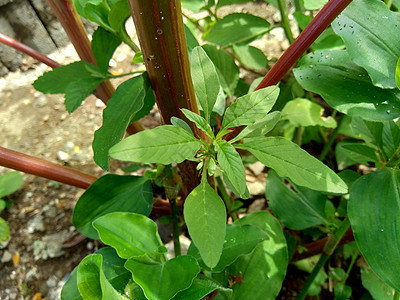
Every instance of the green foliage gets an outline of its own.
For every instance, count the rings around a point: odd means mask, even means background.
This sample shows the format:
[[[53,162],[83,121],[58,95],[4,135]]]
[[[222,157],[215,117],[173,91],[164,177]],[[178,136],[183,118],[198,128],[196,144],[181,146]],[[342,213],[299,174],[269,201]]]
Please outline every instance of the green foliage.
[[[361,269],[361,278],[364,288],[368,290],[372,296],[374,300],[394,299],[393,298],[393,296],[395,292],[395,290],[386,284],[370,269],[366,266],[362,266]]]
[[[0,217],[0,246],[1,244],[1,243],[7,241],[10,236],[10,229],[7,223],[4,219]]]
[[[393,119],[400,115],[400,95],[399,90],[382,89],[374,85],[371,81],[367,72],[352,62],[346,50],[327,50],[308,54],[299,62],[299,67],[294,70],[294,73],[301,86],[307,90],[320,94],[328,104],[339,111],[352,116],[359,116],[368,120],[386,120]],[[323,80],[324,84],[320,84],[320,80]]]
[[[19,189],[22,185],[23,183],[23,179],[22,175],[18,172],[10,172],[0,176],[0,198],[1,198],[10,194],[14,192]]]
[[[97,218],[112,212],[133,212],[145,215],[149,215],[152,207],[153,200],[150,182],[145,177],[131,176],[123,176],[111,174],[107,174],[94,182],[85,192],[80,198],[75,206],[73,213],[72,222],[77,229],[83,234],[94,239],[99,239],[98,235],[92,224]]]
[[[251,140],[245,144],[236,146],[237,148],[247,150],[253,154],[260,161],[267,166],[273,169],[282,177],[287,177],[296,185],[307,187],[314,190],[323,191],[332,193],[343,194],[347,193],[347,186],[332,170],[315,158],[310,155],[295,144],[281,137],[260,137]]]
[[[368,165],[369,162],[373,162],[377,163],[379,160],[376,154],[376,149],[370,147],[364,143],[357,143],[353,141],[341,141],[336,145],[335,152],[336,160],[338,165],[338,169],[342,170],[354,164],[359,163]]]
[[[232,290],[227,288],[225,288],[214,281],[206,278],[195,278],[193,281],[192,285],[187,289],[180,292],[172,299],[176,300],[197,299],[202,299],[206,296],[213,291],[217,289],[221,292],[223,292],[226,294],[230,295],[232,294]]]
[[[360,250],[368,264],[372,269],[383,281],[397,290],[400,290],[399,282],[396,270],[400,267],[399,245],[400,233],[398,229],[400,225],[400,208],[399,204],[400,192],[400,170],[387,168],[363,176],[354,183],[351,190],[348,206],[348,213],[349,217],[356,241]]]
[[[285,226],[295,230],[301,230],[320,224],[328,225],[329,222],[325,213],[325,209],[327,198],[322,194],[304,187],[294,186],[295,191],[289,189],[272,169],[268,174],[266,185],[266,197],[269,201],[269,206],[273,212]]]
[[[221,256],[226,232],[226,210],[222,200],[211,186],[203,180],[202,183],[191,192],[186,199],[184,209],[184,216],[189,233],[193,241],[200,253],[200,255],[205,264],[212,269],[217,266]]]
[[[249,44],[243,43],[245,44],[234,44],[233,47],[234,52],[242,63],[247,66],[254,69],[261,69],[265,67],[268,63],[268,59],[267,59],[262,51],[257,48],[247,45]]]
[[[93,54],[96,60],[97,65],[101,73],[107,74],[109,65],[109,62],[113,55],[117,47],[121,44],[121,40],[116,36],[108,32],[101,27],[97,27],[99,28],[94,32],[92,39],[91,45]]]
[[[109,170],[109,149],[121,140],[123,137],[127,128],[135,114],[139,112],[144,103],[145,93],[142,76],[138,76],[130,79],[121,84],[109,100],[106,107],[103,111],[103,125],[95,132],[93,144],[94,159],[97,164],[105,170]]]
[[[206,133],[209,138],[212,139],[214,138],[214,135],[211,127],[207,121],[202,117],[186,109],[181,109],[185,116],[191,121],[201,130]]]

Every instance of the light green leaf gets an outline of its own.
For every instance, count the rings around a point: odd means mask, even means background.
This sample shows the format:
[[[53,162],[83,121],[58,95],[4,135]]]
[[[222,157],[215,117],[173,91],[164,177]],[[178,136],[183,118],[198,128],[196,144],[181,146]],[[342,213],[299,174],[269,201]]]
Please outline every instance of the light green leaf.
[[[343,49],[346,47],[345,46],[342,39],[336,34],[331,26],[330,26],[322,32],[322,33],[314,42],[311,47],[312,50],[315,51],[327,49]]]
[[[226,230],[226,209],[222,200],[211,186],[203,180],[200,185],[191,192],[186,199],[184,207],[184,216],[189,233],[192,240],[198,249],[203,260],[208,267],[213,268],[217,265],[220,259],[224,242]]]
[[[218,50],[215,46],[211,45],[204,45],[203,48],[212,61],[216,69],[219,79],[221,85],[224,91],[231,97],[234,95],[236,87],[238,83],[239,79],[239,69],[234,60],[227,52],[222,49]]]
[[[191,286],[187,289],[179,292],[172,300],[199,300],[205,297],[213,291],[217,289],[221,291],[230,295],[232,294],[232,290],[224,287],[209,279],[205,277],[195,278]]]
[[[378,162],[379,160],[376,154],[376,149],[370,147],[364,143],[360,143],[349,141],[341,141],[336,145],[335,152],[336,160],[338,165],[338,169],[342,170],[354,164],[359,163],[368,165],[369,162]]]
[[[296,192],[287,187],[283,182],[281,178],[277,175],[275,171],[269,170],[266,185],[266,197],[269,201],[270,208],[280,221],[288,227],[295,230],[302,230],[313,226],[322,224],[327,225],[329,224],[325,212],[325,207],[327,199],[324,195],[319,192],[314,191],[307,188],[294,186]]]
[[[110,11],[108,15],[108,20],[109,24],[114,30],[120,34],[125,31],[125,23],[126,21],[131,15],[129,6],[128,1],[123,0],[119,0],[117,1],[113,1],[113,4]]]
[[[189,54],[191,54],[192,50],[198,46],[199,46],[199,44],[196,38],[193,34],[189,27],[185,24],[184,23],[185,33]]]
[[[397,87],[400,89],[400,58],[399,58],[396,65],[395,79]]]
[[[368,264],[372,269],[384,282],[397,290],[400,290],[400,283],[398,275],[398,271],[400,268],[400,171],[388,168],[387,169],[376,171],[363,176],[354,183],[350,192],[350,198],[348,204],[348,215],[357,245]]]
[[[347,193],[347,186],[334,172],[325,165],[292,142],[281,137],[261,137],[257,139],[253,139],[249,142],[245,144],[235,146],[238,148],[248,150],[259,160],[268,167],[272,168],[282,177],[288,177],[294,184],[307,187],[314,190],[323,191],[331,193],[343,194]]]
[[[211,60],[207,55],[205,51],[199,46],[192,50],[190,58],[191,71],[194,87],[196,93],[197,99],[205,115],[205,119],[209,122],[211,113],[216,102],[220,87],[218,75],[214,66]]]
[[[260,69],[264,68],[268,64],[268,60],[260,49],[254,47],[247,44],[234,44],[233,49],[236,55],[243,64],[249,67],[257,70]]]
[[[195,123],[196,127],[197,127],[201,130],[206,133],[209,138],[212,139],[214,138],[214,135],[211,127],[207,121],[201,116],[189,110],[185,109],[181,109],[181,110],[186,117],[187,118],[192,122]]]
[[[320,8],[324,6],[327,2],[327,0],[303,0],[304,8],[308,10],[315,10]]]
[[[99,217],[112,212],[133,212],[145,215],[149,215],[151,211],[153,202],[151,183],[145,177],[131,176],[123,176],[112,174],[107,174],[94,182],[85,192],[80,198],[75,206],[73,213],[72,220],[73,225],[83,234],[93,239],[98,239],[99,237],[96,230],[92,226],[92,222]]]
[[[136,52],[132,60],[133,65],[135,63],[144,63],[143,54],[140,50],[139,52]]]
[[[377,0],[354,0],[348,6],[338,17],[333,23],[333,27],[335,31],[344,41],[349,55],[354,62],[362,68],[366,69],[371,78],[373,83],[377,86],[385,88],[396,88],[395,75],[396,66],[400,53],[400,35],[396,33],[400,28],[400,15],[396,12],[391,12],[388,8],[385,3]]]
[[[365,119],[370,120],[387,120],[397,118],[400,114],[400,93],[398,89],[394,90],[382,89],[373,85],[366,71],[352,62],[345,50],[327,50],[325,51],[319,51],[309,54],[302,59],[298,68],[294,69],[294,73],[297,80],[304,89],[320,94],[328,104],[339,111],[352,116],[360,116]],[[320,84],[322,80],[325,84]]]
[[[195,12],[198,12],[206,5],[205,0],[181,0],[182,7]]]
[[[111,148],[109,152],[110,156],[118,160],[149,163],[169,164],[173,162],[179,163],[186,159],[192,158],[201,147],[200,141],[183,129],[172,125],[166,125],[137,133],[123,140]]]
[[[227,177],[230,183],[235,187],[235,191],[239,192],[238,196],[241,197],[245,194],[246,190],[246,179],[245,170],[240,156],[234,147],[225,140],[216,140],[215,143],[217,154],[217,160],[223,172],[224,178]]]
[[[0,198],[1,198],[14,192],[20,188],[22,186],[23,182],[23,177],[20,173],[16,171],[11,171],[13,172],[10,172],[0,176]]]
[[[288,255],[286,242],[281,225],[271,214],[266,211],[259,211],[248,215],[234,222],[235,225],[252,225],[260,228],[269,238],[258,245],[252,253],[248,255],[239,257],[232,265],[228,267],[229,274],[240,276],[242,283],[237,283],[232,286],[233,292],[232,300],[247,299],[250,294],[252,300],[276,299],[284,280],[288,263]]]
[[[101,240],[106,244],[115,248],[119,256],[126,259],[133,258],[142,261],[149,261],[161,263],[165,261],[165,258],[162,250],[164,248],[160,237],[158,233],[156,224],[148,218],[142,215],[131,213],[114,212],[96,219],[93,223],[93,225],[98,232]]]
[[[79,292],[78,286],[77,283],[77,277],[78,267],[76,267],[70,274],[67,281],[64,285],[61,292],[61,300],[81,300],[83,299]]]
[[[279,94],[279,88],[276,86],[269,86],[271,87],[264,88],[248,94],[239,98],[232,104],[226,110],[221,129],[225,129],[242,125],[249,125],[253,124],[260,119],[265,117],[265,116],[271,109],[275,103],[277,98]]]
[[[9,227],[7,223],[4,219],[0,217],[0,244],[1,246],[1,242],[5,242],[10,236],[10,231]]]
[[[258,244],[263,241],[268,239],[268,235],[258,227],[249,225],[238,225],[235,224],[231,225],[227,225],[226,230],[226,235],[223,247],[222,254],[221,258],[217,266],[212,269],[213,272],[221,272],[228,266],[234,262],[239,257],[251,253]],[[188,254],[194,257],[198,260],[201,267],[208,269],[202,260],[199,251],[193,243],[189,246]]]
[[[252,138],[257,138],[266,134],[271,131],[280,119],[281,118],[281,114],[278,110],[268,114],[263,118],[257,121],[253,124],[246,126],[234,139],[230,140],[230,143],[233,143],[245,138],[245,141],[249,141]]]
[[[143,106],[145,95],[142,76],[137,76],[126,81],[119,85],[117,89],[109,100],[106,107],[103,111],[103,124],[94,134],[93,148],[94,154],[94,159],[97,164],[106,171],[109,170],[109,155],[108,153],[111,147],[118,143],[123,138],[127,128],[135,114],[138,113]]]
[[[203,39],[208,42],[223,46],[248,42],[256,39],[269,30],[270,24],[264,19],[250,14],[238,13],[235,13],[228,15],[221,19],[219,19],[211,29],[203,35]]]
[[[196,260],[190,256],[180,256],[172,259],[163,264],[150,265],[136,261],[131,259],[126,262],[125,267],[132,273],[133,279],[143,290],[145,295],[148,299],[161,300],[168,300],[175,296],[178,292],[186,289],[190,287],[194,279],[200,271],[200,268]]]
[[[290,121],[293,125],[306,127],[307,126],[320,126],[328,128],[336,128],[337,124],[334,118],[330,117],[323,117],[323,108],[318,104],[314,103],[310,100],[301,98],[297,98],[286,103],[286,104],[282,111],[282,119],[286,119]]]
[[[219,0],[217,3],[217,7],[220,7],[233,4],[240,3],[252,2],[252,0]]]
[[[183,120],[179,118],[175,117],[171,117],[171,121],[170,119],[172,125],[179,127],[185,130],[192,135],[193,135],[193,133],[189,125]]]
[[[86,257],[82,260],[78,267],[77,280],[77,284],[79,291],[81,295],[84,300],[100,299],[121,300],[121,295],[114,289],[105,276],[102,267],[103,257],[99,254],[94,254]]]
[[[6,202],[4,200],[0,199],[0,212],[6,208]]]
[[[371,269],[366,266],[361,266],[361,280],[363,285],[365,289],[367,289],[372,296],[374,300],[385,300],[383,299],[391,300],[394,298],[395,290],[391,287],[384,283]]]
[[[98,27],[96,31],[93,34],[91,45],[92,51],[94,56],[96,60],[97,65],[100,71],[100,72],[107,73],[109,66],[109,62],[112,57],[115,50],[121,43],[121,39],[113,34],[107,31],[101,27]]]

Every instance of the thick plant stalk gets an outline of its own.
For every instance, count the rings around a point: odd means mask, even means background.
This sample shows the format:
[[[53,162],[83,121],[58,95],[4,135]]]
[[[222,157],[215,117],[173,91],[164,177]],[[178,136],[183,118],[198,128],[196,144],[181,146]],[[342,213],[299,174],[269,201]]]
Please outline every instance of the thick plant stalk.
[[[193,85],[190,74],[190,66],[182,16],[180,0],[129,0],[132,14],[144,58],[145,64],[154,93],[156,101],[162,117],[165,124],[170,124],[170,119],[174,116],[187,120],[180,109],[185,108],[199,114],[199,111]],[[180,167],[182,179],[189,192],[199,184],[199,179],[196,175],[196,170],[192,162],[183,162]],[[194,124],[189,122],[193,131],[198,137],[202,136],[202,132],[198,130]]]
[[[76,10],[71,1],[67,0],[46,0],[48,4],[52,9],[58,19],[66,32],[71,42],[74,46],[81,60],[97,65],[91,49],[91,45],[85,29],[79,16],[76,11]],[[100,83],[96,90],[95,95],[106,104],[111,97],[115,90],[110,81],[105,81]],[[134,122],[129,127],[128,132],[131,134],[144,130],[139,122]]]
[[[47,56],[36,50],[5,35],[1,33],[0,34],[0,43],[2,43],[13,48],[30,56],[43,63],[52,68],[56,68],[61,66],[62,65]]]
[[[86,189],[98,178],[92,175],[47,161],[12,150],[0,147],[0,166],[10,168],[15,170],[42,177],[80,188]],[[168,201],[163,199],[153,198],[153,206],[152,213],[158,215],[158,216],[169,215],[171,212]],[[183,202],[178,202],[177,205],[181,206]]]

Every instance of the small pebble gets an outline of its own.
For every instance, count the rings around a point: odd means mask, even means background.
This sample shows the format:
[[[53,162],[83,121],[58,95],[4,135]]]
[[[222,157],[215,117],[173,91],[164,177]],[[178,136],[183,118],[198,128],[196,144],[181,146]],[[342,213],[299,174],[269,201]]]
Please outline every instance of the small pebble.
[[[7,263],[11,261],[12,259],[12,255],[9,251],[5,250],[1,259],[1,263]]]

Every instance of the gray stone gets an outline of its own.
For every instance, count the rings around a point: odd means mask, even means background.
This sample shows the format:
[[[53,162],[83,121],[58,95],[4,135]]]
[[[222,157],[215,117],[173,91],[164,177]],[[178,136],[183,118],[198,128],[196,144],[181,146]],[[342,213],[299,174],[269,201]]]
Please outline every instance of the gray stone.
[[[45,229],[43,221],[43,217],[40,215],[36,215],[33,219],[29,220],[27,224],[27,229],[29,233],[40,232],[46,231],[45,230]]]
[[[259,211],[263,209],[265,205],[265,199],[256,199],[248,208],[248,209],[247,213],[251,213],[257,211]]]
[[[63,151],[58,151],[57,154],[57,158],[62,161],[68,161],[70,157],[71,156],[67,153]]]
[[[258,181],[254,182],[248,182],[246,183],[250,193],[250,195],[264,195],[265,193],[265,183],[262,183]]]
[[[262,165],[262,163],[258,161],[248,166],[248,168],[252,171],[254,175],[258,176],[264,169],[265,167],[263,163]]]
[[[3,253],[1,260],[1,263],[6,263],[11,261],[12,259],[12,255],[9,251],[5,250]]]
[[[41,241],[35,241],[33,247],[34,259],[37,260],[41,259],[45,260],[49,258],[53,258],[61,256],[65,253],[62,248],[62,244],[68,234],[68,230],[66,230],[53,234],[44,236]]]

